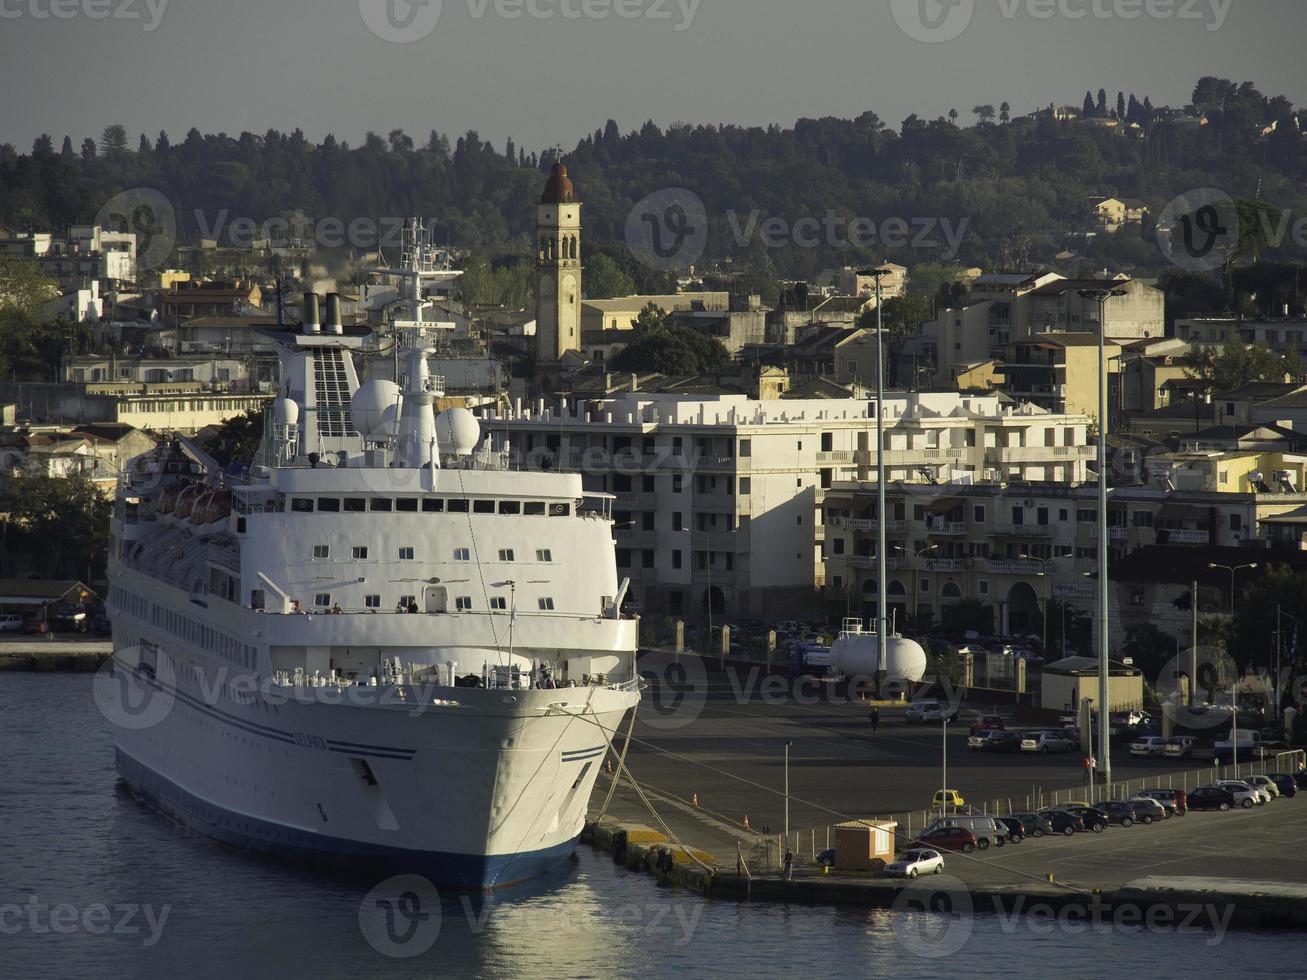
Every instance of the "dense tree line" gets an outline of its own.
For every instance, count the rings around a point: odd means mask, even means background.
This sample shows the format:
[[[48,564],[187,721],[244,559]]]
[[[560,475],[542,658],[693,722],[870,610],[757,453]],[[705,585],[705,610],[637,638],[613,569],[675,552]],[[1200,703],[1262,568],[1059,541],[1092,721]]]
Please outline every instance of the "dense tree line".
[[[798,279],[835,264],[890,258],[911,266],[932,259],[994,268],[1046,263],[1064,247],[1064,231],[1087,226],[1089,194],[1141,197],[1158,213],[1178,193],[1207,185],[1299,215],[1307,212],[1307,157],[1294,108],[1284,97],[1266,97],[1254,85],[1208,77],[1197,83],[1186,117],[1128,93],[1088,97],[1084,111],[1093,119],[1117,117],[1118,127],[1012,116],[1010,104],[976,106],[976,125],[960,128],[957,111],[930,121],[911,116],[894,131],[871,110],[854,119],[801,119],[792,128],[647,124],[624,135],[614,120],[567,152],[493,147],[473,131],[451,142],[434,130],[423,143],[398,130],[352,146],[331,136],[314,145],[301,131],[206,135],[194,128],[175,144],[166,133],[141,137],[135,150],[122,126],[109,126],[98,140],[39,138],[28,154],[0,146],[0,223],[14,230],[54,228],[90,219],[115,192],[134,187],[158,188],[175,203],[182,239],[209,237],[222,216],[262,221],[288,213],[343,220],[422,214],[430,219],[436,238],[482,254],[530,259],[534,206],[547,167],[565,155],[584,201],[588,242],[621,241],[632,205],[656,190],[683,186],[702,197],[710,220],[706,258]],[[757,233],[742,236],[751,215],[793,222],[830,214],[844,222],[863,217],[883,232],[886,219],[938,218],[967,225],[958,256],[935,255],[912,244],[844,243],[840,235],[823,234],[815,247],[791,241],[762,246]],[[1131,227],[1089,245],[1085,258],[1131,271],[1164,267],[1150,228]]]

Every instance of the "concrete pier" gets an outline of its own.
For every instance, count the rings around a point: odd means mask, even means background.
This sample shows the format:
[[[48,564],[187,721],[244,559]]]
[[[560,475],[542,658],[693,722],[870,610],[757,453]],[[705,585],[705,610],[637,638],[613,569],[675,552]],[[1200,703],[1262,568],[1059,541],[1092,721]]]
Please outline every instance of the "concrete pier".
[[[94,672],[112,656],[112,643],[108,640],[65,639],[51,633],[44,636],[0,639],[0,671],[59,672]]]

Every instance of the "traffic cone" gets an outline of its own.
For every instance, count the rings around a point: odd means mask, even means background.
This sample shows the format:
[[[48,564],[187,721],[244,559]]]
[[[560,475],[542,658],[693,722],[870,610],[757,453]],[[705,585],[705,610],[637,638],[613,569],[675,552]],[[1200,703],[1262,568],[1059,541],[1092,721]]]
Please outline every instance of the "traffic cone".
[[[611,758],[607,760],[606,769],[607,773],[611,775],[614,772],[612,763]]]
[[[744,829],[750,829],[749,820],[747,813],[743,819],[743,825]]]
[[[697,793],[694,793],[692,797],[692,806],[696,807],[696,809],[700,805],[698,800]]]

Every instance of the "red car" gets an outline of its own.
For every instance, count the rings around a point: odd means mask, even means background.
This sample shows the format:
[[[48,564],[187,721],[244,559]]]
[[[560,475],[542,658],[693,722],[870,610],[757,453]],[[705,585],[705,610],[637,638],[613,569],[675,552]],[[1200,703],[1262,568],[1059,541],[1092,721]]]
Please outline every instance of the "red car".
[[[940,849],[958,851],[969,853],[975,850],[978,842],[975,834],[966,829],[958,827],[948,827],[920,836],[915,843],[921,845]]]
[[[999,716],[995,715],[988,715],[981,717],[971,725],[970,734],[975,735],[983,731],[991,730],[996,731],[1006,731],[1003,719]]]

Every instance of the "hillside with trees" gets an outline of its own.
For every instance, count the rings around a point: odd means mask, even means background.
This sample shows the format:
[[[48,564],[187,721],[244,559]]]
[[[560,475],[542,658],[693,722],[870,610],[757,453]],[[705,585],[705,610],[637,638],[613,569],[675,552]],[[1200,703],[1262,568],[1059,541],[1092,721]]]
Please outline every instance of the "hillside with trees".
[[[167,133],[140,137],[135,146],[120,126],[109,126],[98,139],[40,137],[28,153],[0,146],[0,224],[12,231],[49,229],[89,220],[115,192],[139,187],[159,189],[174,203],[183,241],[209,237],[220,220],[307,216],[314,220],[427,216],[437,239],[486,257],[485,296],[520,298],[512,269],[531,255],[531,225],[545,170],[565,157],[584,203],[588,242],[621,242],[632,205],[661,188],[686,188],[703,198],[709,219],[708,246],[700,267],[714,262],[775,278],[806,278],[830,266],[883,259],[1000,268],[1053,264],[1064,249],[1075,253],[1085,269],[1108,267],[1144,275],[1165,268],[1151,221],[1087,239],[1067,234],[1091,228],[1090,195],[1142,198],[1154,219],[1177,194],[1211,186],[1277,214],[1307,215],[1307,145],[1300,130],[1306,116],[1282,96],[1264,96],[1253,84],[1206,77],[1195,85],[1190,106],[1170,110],[1132,93],[1088,92],[1080,120],[1056,120],[1051,113],[1014,117],[1009,103],[976,105],[973,125],[961,125],[959,112],[928,120],[909,115],[895,130],[870,110],[855,119],[801,119],[791,127],[646,125],[624,134],[614,120],[569,151],[494,147],[470,131],[452,142],[435,130],[422,142],[398,130],[353,146],[330,135],[315,145],[301,131],[205,135],[194,128],[175,144]],[[845,247],[824,233],[816,247],[741,234],[753,217],[824,220],[829,213],[844,222],[928,219],[946,220],[966,231],[956,256],[884,243]],[[650,286],[612,250],[597,270],[597,293]],[[1286,246],[1263,241],[1255,249],[1260,260],[1288,259]]]

